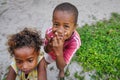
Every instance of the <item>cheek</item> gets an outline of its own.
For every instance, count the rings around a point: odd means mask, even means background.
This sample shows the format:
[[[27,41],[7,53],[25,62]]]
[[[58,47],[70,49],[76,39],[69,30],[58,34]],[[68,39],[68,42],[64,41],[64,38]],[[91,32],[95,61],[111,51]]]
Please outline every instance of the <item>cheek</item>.
[[[17,68],[21,70],[22,68],[22,64],[18,64],[16,63]]]
[[[37,64],[37,59],[34,63],[35,67]]]
[[[37,60],[35,60],[32,62],[32,66],[37,66]]]
[[[65,35],[66,39],[70,38],[73,32],[68,31],[64,33],[66,34]]]
[[[57,31],[57,28],[54,28],[53,26],[52,31],[53,33]]]
[[[65,39],[68,39],[70,35],[70,32],[68,31],[66,32],[65,33]]]
[[[56,31],[57,33],[57,29],[56,28],[52,28],[52,32],[51,35],[54,36],[55,34]]]

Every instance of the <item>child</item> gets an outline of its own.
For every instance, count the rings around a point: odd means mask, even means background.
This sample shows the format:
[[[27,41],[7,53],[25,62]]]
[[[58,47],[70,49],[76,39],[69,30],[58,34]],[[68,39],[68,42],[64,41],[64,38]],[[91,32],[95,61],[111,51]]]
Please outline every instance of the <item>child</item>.
[[[8,50],[13,57],[14,57],[13,60],[12,64],[10,66],[9,71],[7,76],[7,80],[38,80],[38,76],[37,69],[38,65],[40,62],[43,56],[40,53],[40,48],[42,44],[42,40],[39,33],[37,31],[30,28],[24,28],[24,30],[19,32],[20,33],[14,34],[11,36],[10,37],[8,40]]]
[[[69,64],[71,59],[76,51],[80,47],[81,43],[79,35],[76,30],[78,16],[78,12],[77,8],[73,5],[69,3],[65,2],[65,3],[60,4],[57,6],[56,7],[53,12],[52,23],[53,21],[53,26],[49,28],[46,32],[45,46],[44,48],[47,54],[46,53],[43,59],[42,59],[44,63],[43,65],[45,65],[43,69],[43,66],[42,69],[39,70],[40,76],[41,74],[42,76],[44,72],[44,74],[45,75],[44,71],[41,71],[42,70],[46,67],[47,63],[52,63],[50,62],[56,61],[57,68],[60,70],[59,73],[59,77],[61,80],[64,79],[64,70],[65,66]],[[40,73],[42,72],[43,72],[43,73]]]

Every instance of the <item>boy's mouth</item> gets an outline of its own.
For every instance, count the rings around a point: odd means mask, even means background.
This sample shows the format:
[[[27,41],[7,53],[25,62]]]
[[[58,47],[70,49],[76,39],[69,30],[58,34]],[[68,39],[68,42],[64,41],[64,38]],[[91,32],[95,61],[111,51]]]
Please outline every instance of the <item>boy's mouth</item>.
[[[55,35],[58,35],[59,37],[63,37],[67,35],[67,33],[66,32],[61,34],[58,34],[58,32],[55,32]]]

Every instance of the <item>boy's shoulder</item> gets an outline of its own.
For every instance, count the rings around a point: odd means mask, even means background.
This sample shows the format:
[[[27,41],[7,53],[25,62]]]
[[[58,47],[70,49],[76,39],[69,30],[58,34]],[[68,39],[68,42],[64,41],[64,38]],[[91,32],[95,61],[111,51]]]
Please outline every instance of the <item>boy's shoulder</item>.
[[[65,45],[68,46],[78,46],[78,48],[81,44],[81,42],[80,37],[77,31],[74,31],[74,32],[70,38],[66,41],[65,40]]]
[[[75,30],[69,39],[70,40],[75,40],[76,42],[76,39],[80,41],[80,36],[76,30]]]
[[[52,27],[51,27],[47,29],[46,32],[46,36],[50,38],[50,37],[54,36],[53,32],[52,31]]]
[[[52,32],[52,27],[50,27],[46,30],[46,34],[48,34]]]

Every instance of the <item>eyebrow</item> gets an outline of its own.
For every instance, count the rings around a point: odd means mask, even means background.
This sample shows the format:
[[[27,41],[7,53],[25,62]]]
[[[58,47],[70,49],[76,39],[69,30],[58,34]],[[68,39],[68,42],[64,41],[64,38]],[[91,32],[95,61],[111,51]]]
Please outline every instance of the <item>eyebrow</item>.
[[[21,59],[17,58],[14,59],[17,61],[23,61]]]
[[[23,61],[21,59],[17,58],[14,59],[17,61]],[[30,57],[25,60],[34,59],[34,57]]]
[[[27,60],[30,59],[34,59],[34,57],[31,57],[27,58]]]
[[[68,23],[63,23],[68,25],[70,24]]]

